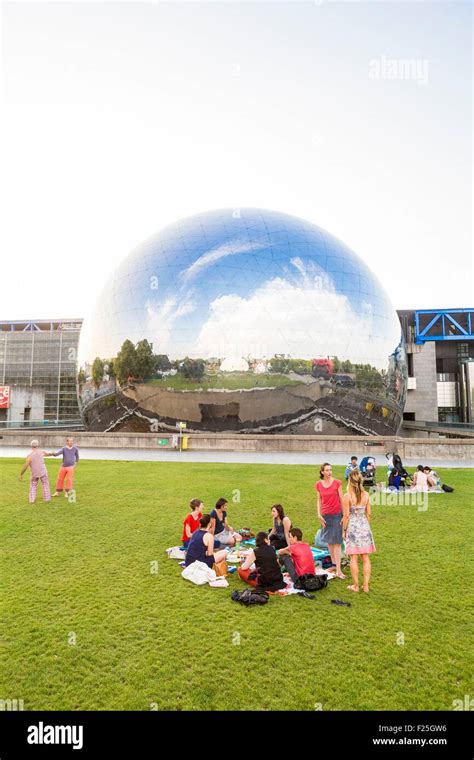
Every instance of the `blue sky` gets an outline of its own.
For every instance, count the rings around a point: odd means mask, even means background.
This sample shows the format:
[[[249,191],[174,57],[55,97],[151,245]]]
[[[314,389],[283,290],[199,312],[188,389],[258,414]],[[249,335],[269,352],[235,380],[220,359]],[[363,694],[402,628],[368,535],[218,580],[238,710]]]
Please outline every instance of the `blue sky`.
[[[0,233],[2,255],[8,262],[14,286],[2,292],[1,318],[86,316],[108,277],[129,252],[163,226],[185,216],[214,208],[261,207],[292,213],[324,227],[358,253],[384,283],[396,308],[466,306],[472,301],[472,11],[470,3],[341,3],[325,2],[174,3],[2,3],[1,189],[3,217]]]

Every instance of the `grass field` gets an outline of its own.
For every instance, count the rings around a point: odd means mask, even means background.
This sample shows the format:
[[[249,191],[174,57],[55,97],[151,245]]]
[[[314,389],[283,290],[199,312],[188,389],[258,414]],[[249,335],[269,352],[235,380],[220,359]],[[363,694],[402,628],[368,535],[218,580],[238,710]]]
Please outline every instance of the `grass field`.
[[[268,528],[271,504],[281,500],[291,518],[312,542],[316,527],[313,485],[317,469],[308,466],[230,465],[81,461],[76,474],[77,503],[71,504],[61,497],[44,506],[40,494],[35,506],[28,505],[28,482],[18,483],[20,460],[0,459],[0,502],[2,513],[1,605],[0,640],[2,652],[0,698],[23,699],[25,709],[225,710],[229,709],[288,710],[431,710],[452,709],[452,701],[473,693],[471,653],[472,575],[472,471],[446,470],[445,480],[456,488],[452,495],[429,495],[428,511],[418,511],[416,506],[375,506],[372,529],[378,551],[373,560],[371,595],[350,593],[344,581],[334,580],[312,601],[295,596],[271,599],[263,608],[244,608],[230,600],[230,591],[245,585],[232,575],[229,590],[196,587],[181,579],[178,562],[166,559],[165,548],[178,543],[188,501],[198,495],[209,509],[216,499],[240,491],[240,504],[230,504],[229,517],[234,527]],[[350,601],[350,608],[331,605],[332,597]],[[60,463],[47,462],[52,483]]]
[[[177,390],[189,390],[187,391],[222,389],[231,390],[251,389],[257,387],[277,387],[299,385],[304,381],[293,379],[285,375],[277,374],[261,374],[257,375],[250,372],[235,372],[231,373],[223,373],[204,375],[202,379],[198,381],[187,378],[180,374],[173,375],[162,379],[147,380],[146,385],[161,387]]]

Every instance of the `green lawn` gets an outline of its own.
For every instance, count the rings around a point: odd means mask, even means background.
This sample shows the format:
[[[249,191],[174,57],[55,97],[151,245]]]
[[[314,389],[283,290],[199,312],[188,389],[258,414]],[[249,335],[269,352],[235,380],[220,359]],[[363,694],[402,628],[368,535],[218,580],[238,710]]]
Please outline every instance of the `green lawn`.
[[[428,511],[418,511],[416,506],[375,506],[372,526],[378,551],[374,557],[371,595],[351,594],[344,581],[334,580],[311,601],[300,597],[272,598],[264,608],[244,608],[230,600],[230,591],[245,585],[233,575],[228,590],[195,587],[181,579],[178,562],[166,559],[165,548],[178,543],[189,498],[200,496],[209,509],[216,498],[240,490],[241,503],[230,505],[231,524],[259,529],[269,527],[271,503],[281,500],[293,521],[312,540],[316,527],[313,491],[316,469],[308,466],[219,465],[178,463],[81,462],[76,473],[77,504],[69,504],[64,498],[28,505],[28,483],[18,483],[20,460],[0,459],[0,502],[2,514],[0,698],[24,699],[25,710],[129,709],[214,710],[240,709],[341,710],[451,710],[453,701],[473,692],[471,651],[472,575],[467,567],[472,554],[472,471],[446,470],[445,480],[456,488],[452,495],[430,495]],[[352,601],[352,608],[331,605],[332,597]],[[47,462],[52,482],[60,463]],[[151,572],[153,562],[158,561],[158,573]]]
[[[251,372],[235,372],[231,373],[220,373],[213,375],[205,375],[201,380],[197,381],[192,380],[185,377],[180,373],[161,379],[148,380],[145,384],[160,387],[164,387],[176,390],[204,390],[221,389],[232,390],[251,389],[257,387],[267,388],[268,387],[280,387],[285,386],[300,385],[303,381],[290,378],[288,376],[279,374],[255,374]]]

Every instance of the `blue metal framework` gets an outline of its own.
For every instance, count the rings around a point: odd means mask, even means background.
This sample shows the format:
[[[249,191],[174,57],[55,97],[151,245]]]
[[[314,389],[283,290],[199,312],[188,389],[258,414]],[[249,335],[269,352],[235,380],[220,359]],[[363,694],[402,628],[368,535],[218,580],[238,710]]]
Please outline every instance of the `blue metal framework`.
[[[419,310],[415,311],[415,344],[421,344],[428,341],[463,341],[474,340],[474,309],[451,309]],[[461,321],[466,321],[466,327],[461,326],[459,319],[461,314],[467,317]],[[427,323],[423,325],[425,326],[421,326],[421,322]],[[419,319],[424,316],[426,319]]]

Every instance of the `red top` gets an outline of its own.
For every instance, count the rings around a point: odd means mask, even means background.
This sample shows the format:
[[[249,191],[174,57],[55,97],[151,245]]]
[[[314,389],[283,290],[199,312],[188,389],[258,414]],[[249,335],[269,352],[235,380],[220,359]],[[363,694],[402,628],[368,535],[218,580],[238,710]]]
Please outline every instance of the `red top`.
[[[329,487],[325,487],[322,480],[317,481],[314,488],[319,492],[321,500],[321,514],[340,514],[342,511],[341,501],[338,494],[338,490],[341,485],[341,480],[334,479],[332,483]]]
[[[315,574],[315,565],[310,546],[306,543],[298,542],[289,546],[289,550],[294,564],[297,575],[311,574]]]
[[[185,519],[183,525],[183,531],[182,540],[183,542],[189,540],[189,537],[186,535],[185,526],[188,525],[192,535],[200,526],[200,515],[195,519],[191,512]]]

